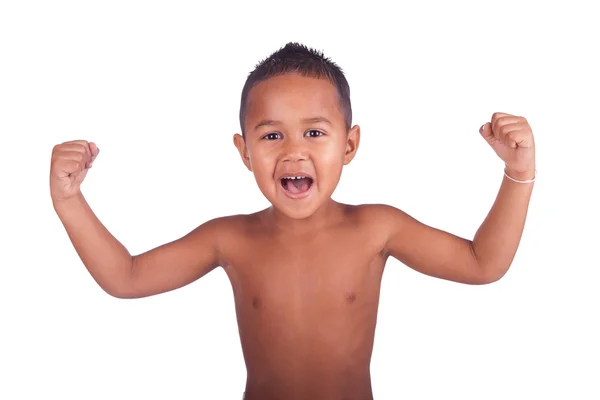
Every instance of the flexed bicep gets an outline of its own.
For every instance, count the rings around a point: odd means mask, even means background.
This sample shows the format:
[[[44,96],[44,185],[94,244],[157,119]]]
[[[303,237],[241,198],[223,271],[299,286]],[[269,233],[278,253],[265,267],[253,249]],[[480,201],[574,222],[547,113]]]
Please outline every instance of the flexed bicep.
[[[485,284],[493,282],[499,278],[490,275],[487,271],[481,268],[473,251],[472,241],[423,223],[400,210],[390,207],[387,211],[388,215],[387,219],[388,223],[389,235],[385,251],[390,255],[409,267],[426,275],[460,283],[471,284]]]

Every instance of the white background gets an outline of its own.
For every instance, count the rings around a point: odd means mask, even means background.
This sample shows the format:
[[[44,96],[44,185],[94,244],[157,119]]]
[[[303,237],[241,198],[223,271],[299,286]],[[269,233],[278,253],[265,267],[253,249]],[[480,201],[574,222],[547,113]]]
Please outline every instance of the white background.
[[[434,226],[471,239],[493,203],[502,179],[502,163],[479,135],[478,128],[497,111],[526,116],[536,137],[538,177],[522,242],[509,274],[493,285],[468,286],[425,277],[390,259],[384,276],[372,367],[375,399],[599,399],[600,364],[598,225],[598,122],[599,109],[598,12],[581,1],[564,6],[530,2],[418,2],[419,6],[368,1],[353,7],[344,2],[211,2],[209,7],[196,2],[153,1],[53,2],[3,1],[0,6],[0,203],[0,324],[0,399],[239,399],[247,378],[237,331],[231,287],[221,268],[183,289],[145,299],[119,300],[105,294],[82,265],[51,206],[48,187],[49,160],[53,144],[75,139],[95,141],[102,151],[83,186],[84,194],[103,223],[134,255],[181,236],[199,224],[217,216],[253,212],[268,205],[234,149],[232,135],[238,131],[239,96],[246,77],[256,63],[291,40],[321,49],[344,69],[352,89],[354,122],[362,127],[362,143],[355,161],[346,168],[334,198],[346,203],[389,203]]]

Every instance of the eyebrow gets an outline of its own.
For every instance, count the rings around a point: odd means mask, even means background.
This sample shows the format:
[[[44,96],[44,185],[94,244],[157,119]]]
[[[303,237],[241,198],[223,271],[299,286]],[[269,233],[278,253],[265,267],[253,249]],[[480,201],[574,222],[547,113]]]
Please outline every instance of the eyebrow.
[[[332,125],[331,121],[324,117],[318,116],[317,117],[307,118],[302,119],[303,124],[304,123],[325,123],[331,125]],[[265,126],[275,126],[280,125],[283,123],[281,121],[273,120],[262,120],[262,121],[258,123],[255,127],[256,130],[260,127]]]

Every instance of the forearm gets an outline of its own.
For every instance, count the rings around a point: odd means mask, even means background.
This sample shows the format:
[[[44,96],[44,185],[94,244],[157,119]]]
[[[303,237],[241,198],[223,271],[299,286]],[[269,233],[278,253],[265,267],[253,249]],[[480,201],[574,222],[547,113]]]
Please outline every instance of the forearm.
[[[473,241],[473,249],[480,267],[489,271],[492,276],[501,277],[507,272],[515,256],[522,236],[534,183],[519,183],[511,180],[505,176],[496,199],[489,213],[475,235]],[[507,170],[508,175],[518,180],[528,180],[533,178],[536,173],[518,173]]]
[[[91,209],[82,194],[70,199],[58,202],[53,202],[54,207],[75,249],[86,268],[98,284],[109,293],[114,293],[131,276],[132,258],[127,250],[102,224]]]

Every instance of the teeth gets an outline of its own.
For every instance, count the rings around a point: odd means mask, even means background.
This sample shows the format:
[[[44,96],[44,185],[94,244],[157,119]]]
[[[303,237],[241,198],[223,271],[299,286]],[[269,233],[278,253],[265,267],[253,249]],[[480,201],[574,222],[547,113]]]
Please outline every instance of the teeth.
[[[307,177],[303,176],[298,176],[296,177],[285,177],[282,179],[293,179],[291,180],[298,179],[302,179]]]

